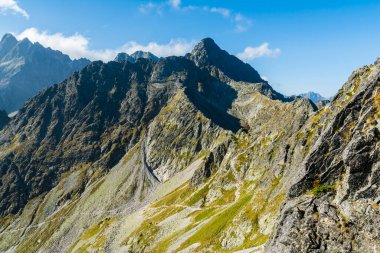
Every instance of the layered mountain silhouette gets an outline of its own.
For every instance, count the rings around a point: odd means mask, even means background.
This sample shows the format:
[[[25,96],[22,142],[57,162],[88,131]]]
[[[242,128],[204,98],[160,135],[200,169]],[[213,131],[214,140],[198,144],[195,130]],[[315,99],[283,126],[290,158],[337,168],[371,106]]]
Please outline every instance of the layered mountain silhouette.
[[[242,250],[268,252],[345,252],[364,252],[378,241],[376,225],[380,218],[378,210],[378,126],[380,61],[355,71],[331,102],[319,110],[308,98],[285,98],[262,79],[255,69],[223,50],[210,38],[205,38],[185,57],[153,58],[147,54],[137,54],[134,58],[122,53],[110,63],[93,62],[60,83],[47,88],[26,102],[15,117],[9,119],[5,113],[0,113],[0,122],[8,122],[0,132],[0,251],[31,252],[231,252]],[[369,229],[362,233],[363,226]]]
[[[62,81],[67,77],[86,66],[90,61],[86,59],[72,60],[67,56],[58,51],[53,50],[49,48],[45,48],[38,43],[33,43],[26,39],[19,41],[11,34],[5,34],[0,42],[0,108],[5,110],[9,113],[18,110],[24,103],[28,99],[35,95],[43,89],[54,84]]]

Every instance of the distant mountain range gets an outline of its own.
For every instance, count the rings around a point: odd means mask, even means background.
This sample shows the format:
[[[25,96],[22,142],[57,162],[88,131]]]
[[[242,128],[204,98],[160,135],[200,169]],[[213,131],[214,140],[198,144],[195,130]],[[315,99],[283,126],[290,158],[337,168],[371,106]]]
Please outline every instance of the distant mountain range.
[[[71,60],[68,56],[58,51],[47,48],[38,43],[33,43],[27,39],[19,41],[11,34],[5,34],[0,42],[0,109],[5,109],[8,113],[18,110],[24,103],[28,99],[43,89],[54,84],[62,81],[74,72],[80,70],[85,66],[91,62],[87,59]]]
[[[159,57],[158,57],[153,54],[149,52],[139,51],[137,51],[130,55],[126,53],[123,52],[118,54],[115,58],[114,61],[119,62],[128,61],[132,63],[135,63],[139,58],[150,59],[155,62],[159,61]]]
[[[328,98],[324,97],[318,93],[312,91],[310,92],[304,93],[297,95],[300,97],[308,98],[309,99],[315,103],[315,104],[321,101],[331,100],[331,98]]]

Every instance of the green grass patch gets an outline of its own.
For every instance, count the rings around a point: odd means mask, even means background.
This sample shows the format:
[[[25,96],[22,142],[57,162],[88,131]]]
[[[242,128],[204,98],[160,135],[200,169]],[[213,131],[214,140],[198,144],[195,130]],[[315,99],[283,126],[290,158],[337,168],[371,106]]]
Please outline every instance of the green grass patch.
[[[87,240],[98,234],[111,224],[111,223],[116,220],[113,218],[107,218],[101,221],[97,224],[93,226],[89,229],[82,235],[81,240]]]
[[[237,249],[240,250],[241,250],[249,248],[256,247],[260,246],[266,243],[269,237],[269,235],[264,235],[258,232],[256,232],[251,236],[247,238],[246,239],[242,245]]]
[[[251,199],[253,195],[248,195],[243,197],[235,204],[225,210],[211,219],[211,221],[206,224],[192,236],[184,243],[183,243],[179,249],[180,250],[184,249],[191,245],[195,243],[200,243],[203,245],[207,244],[208,245],[217,245],[220,234],[233,219],[238,213],[244,205],[248,203]]]
[[[314,188],[310,190],[310,193],[315,196],[316,196],[320,193],[329,192],[331,192],[335,190],[335,186],[331,185],[317,185],[315,186],[314,187]]]
[[[190,192],[189,189],[188,183],[185,183],[177,188],[172,192],[166,195],[162,198],[156,202],[151,205],[152,207],[169,206],[177,202],[182,199]]]
[[[208,185],[205,185],[199,189],[192,195],[190,197],[187,201],[186,204],[190,206],[194,205],[195,204],[199,201],[205,198],[209,189]]]
[[[234,188],[232,189],[227,191],[223,189],[222,192],[222,196],[212,203],[213,206],[216,206],[229,204],[235,201],[235,197],[236,188]]]
[[[193,217],[195,214],[194,221],[194,222],[198,223],[199,222],[206,220],[216,213],[216,209],[214,208],[205,208],[205,209],[198,211],[192,214]]]
[[[160,230],[159,223],[169,217],[177,213],[178,213],[184,209],[184,207],[175,207],[171,207],[165,208],[152,217],[143,222],[140,227],[124,240],[122,244],[127,245],[131,239],[135,238],[136,243],[131,245],[132,247],[132,252],[150,252],[149,248],[151,247],[157,237],[156,235]]]

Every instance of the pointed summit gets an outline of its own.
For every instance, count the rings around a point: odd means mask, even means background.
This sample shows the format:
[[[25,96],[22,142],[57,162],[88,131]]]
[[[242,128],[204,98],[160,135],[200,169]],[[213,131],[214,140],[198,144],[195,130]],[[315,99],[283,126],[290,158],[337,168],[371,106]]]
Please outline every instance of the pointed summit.
[[[127,53],[121,52],[122,53],[118,53],[114,60],[115,61],[121,63],[125,61],[130,61],[131,57]]]
[[[222,51],[221,49],[215,42],[212,38],[205,38],[201,40],[202,41],[198,43],[193,50],[193,52],[200,51],[211,52]]]
[[[195,63],[198,67],[203,68],[210,70],[215,68],[223,72],[223,74],[236,81],[242,81],[256,83],[263,82],[263,81],[257,71],[248,64],[243,62],[236,57],[223,50],[215,43],[213,39],[209,38],[205,38],[198,44],[195,47],[191,53],[186,56]]]
[[[9,33],[5,33],[0,42],[2,44],[4,43],[15,44],[17,43],[17,39],[11,34]]]
[[[30,46],[33,45],[33,42],[30,41],[29,38],[26,37],[24,38],[20,41],[21,46],[22,45]],[[36,45],[40,45],[41,46],[41,44],[40,44],[37,42],[36,41]]]
[[[17,39],[11,34],[10,33],[6,33],[2,38],[0,42],[0,58],[1,58],[12,48],[18,43]]]
[[[0,81],[1,85],[0,94],[0,108],[10,112],[18,110],[24,103],[28,99],[43,89],[55,83],[63,81],[66,77],[81,69],[90,62],[87,60],[72,60],[66,55],[59,51],[44,47],[37,42],[33,43],[26,37],[19,41],[11,34],[7,33],[2,38],[0,42]]]
[[[197,66],[207,65],[205,64],[210,63],[211,63],[216,60],[216,58],[220,56],[218,55],[225,53],[229,54],[228,53],[224,51],[215,43],[213,39],[210,38],[206,38],[201,40],[194,48],[191,53],[191,58],[193,59]]]
[[[150,59],[155,62],[159,60],[159,58],[155,55],[149,52],[143,51],[138,51],[134,52],[134,53],[130,55],[135,61],[140,58]]]

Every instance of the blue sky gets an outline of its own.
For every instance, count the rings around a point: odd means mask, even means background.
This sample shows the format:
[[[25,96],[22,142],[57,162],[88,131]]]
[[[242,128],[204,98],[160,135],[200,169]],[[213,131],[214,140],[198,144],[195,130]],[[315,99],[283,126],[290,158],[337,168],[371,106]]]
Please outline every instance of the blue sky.
[[[197,41],[205,37],[212,37],[224,49],[250,63],[262,76],[266,77],[274,88],[287,95],[296,94],[313,90],[325,96],[333,96],[353,71],[363,65],[373,63],[380,54],[380,0],[301,0],[288,1],[260,0],[211,1],[189,0],[154,1],[70,0],[0,0],[0,35],[10,31],[20,38],[27,37],[42,44],[62,51],[76,58],[84,56],[93,59],[110,60],[119,51],[126,51],[130,53],[138,49],[149,50],[161,56],[183,54],[191,49]]]

